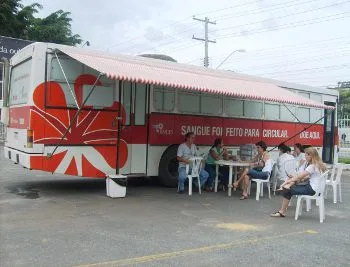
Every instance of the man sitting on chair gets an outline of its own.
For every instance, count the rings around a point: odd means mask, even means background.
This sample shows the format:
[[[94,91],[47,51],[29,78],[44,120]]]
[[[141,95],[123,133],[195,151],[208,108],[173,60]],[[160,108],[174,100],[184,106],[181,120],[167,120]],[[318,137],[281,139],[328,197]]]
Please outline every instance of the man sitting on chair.
[[[178,148],[177,155],[177,159],[179,162],[179,166],[178,170],[179,174],[179,180],[178,193],[183,193],[184,191],[184,183],[187,178],[186,169],[186,165],[192,163],[190,159],[191,157],[195,157],[196,155],[197,149],[195,143],[194,145],[195,135],[193,132],[188,132],[185,136],[185,142],[181,144]],[[203,187],[207,180],[209,176],[208,172],[203,169],[201,169],[199,174],[200,178],[201,187]],[[197,181],[194,181],[195,187],[199,188]]]

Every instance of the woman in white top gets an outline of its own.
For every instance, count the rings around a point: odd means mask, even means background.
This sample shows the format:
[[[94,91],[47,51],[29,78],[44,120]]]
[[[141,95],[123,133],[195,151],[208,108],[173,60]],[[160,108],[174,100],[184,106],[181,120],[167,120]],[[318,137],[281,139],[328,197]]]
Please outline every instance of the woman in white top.
[[[302,167],[305,163],[306,162],[304,150],[303,146],[299,143],[296,143],[294,146],[294,154],[293,152],[296,161],[299,162],[298,169]]]
[[[284,145],[279,147],[280,153],[280,154],[276,162],[278,171],[277,174],[276,179],[285,181],[286,180],[288,179],[284,166],[287,161],[294,160],[294,158],[293,156],[289,154],[290,149],[288,146]]]
[[[273,217],[285,217],[288,205],[290,200],[293,195],[313,195],[320,190],[321,180],[321,174],[326,170],[326,166],[322,161],[316,149],[312,147],[308,147],[310,148],[305,149],[305,154],[306,160],[309,165],[304,171],[299,173],[295,176],[289,179],[282,185],[284,188],[282,195],[283,195],[282,205],[279,211],[278,211],[270,215]],[[301,181],[309,179],[309,183],[300,185],[294,183]]]
[[[258,156],[250,163],[253,168],[249,169],[245,169],[238,180],[232,185],[235,188],[237,188],[240,182],[243,181],[243,191],[240,200],[248,199],[248,191],[247,191],[250,179],[261,179],[266,180],[270,175],[272,171],[273,162],[266,150],[267,150],[267,146],[265,142],[260,141],[256,143],[256,147],[258,152]]]

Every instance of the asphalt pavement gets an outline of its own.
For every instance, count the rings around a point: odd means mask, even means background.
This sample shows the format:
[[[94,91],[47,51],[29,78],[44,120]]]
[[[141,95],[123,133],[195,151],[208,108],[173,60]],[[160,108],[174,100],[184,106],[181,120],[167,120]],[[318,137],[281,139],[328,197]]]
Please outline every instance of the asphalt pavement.
[[[322,225],[319,221],[318,208],[313,204],[311,212],[304,212],[298,221],[294,221],[295,205],[290,207],[287,218],[270,218],[268,214],[279,209],[281,197],[276,195],[271,200],[267,198],[267,194],[257,202],[254,197],[243,201],[239,200],[240,191],[234,192],[232,197],[228,197],[226,192],[194,194],[190,198],[187,194],[180,195],[176,194],[176,189],[164,188],[152,180],[138,179],[130,182],[126,199],[111,199],[105,195],[105,181],[101,179],[90,179],[57,175],[36,171],[29,171],[4,159],[2,146],[0,148],[0,266],[7,266],[129,266],[350,266],[350,210],[349,206],[350,194],[350,171],[343,174],[343,203],[333,204],[331,196],[326,202],[326,220]]]

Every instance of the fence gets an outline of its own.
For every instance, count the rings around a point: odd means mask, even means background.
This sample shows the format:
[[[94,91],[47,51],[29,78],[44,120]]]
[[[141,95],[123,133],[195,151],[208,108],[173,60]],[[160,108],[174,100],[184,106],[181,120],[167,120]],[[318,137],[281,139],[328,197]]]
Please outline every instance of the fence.
[[[6,129],[7,129],[5,125],[4,124],[0,122],[0,142],[4,142],[6,137]]]

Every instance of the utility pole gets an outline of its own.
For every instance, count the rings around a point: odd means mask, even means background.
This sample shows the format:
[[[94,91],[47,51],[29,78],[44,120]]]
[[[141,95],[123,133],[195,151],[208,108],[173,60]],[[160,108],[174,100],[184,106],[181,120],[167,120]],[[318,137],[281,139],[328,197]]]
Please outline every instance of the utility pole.
[[[202,22],[204,22],[205,28],[205,38],[198,38],[193,35],[192,39],[198,40],[200,41],[204,41],[205,43],[205,53],[204,62],[204,66],[207,67],[209,66],[208,47],[209,42],[212,43],[216,43],[216,41],[214,40],[209,40],[208,35],[208,23],[216,25],[216,22],[213,22],[208,19],[208,17],[205,17],[205,19],[199,19],[195,17],[193,17],[193,19]]]

